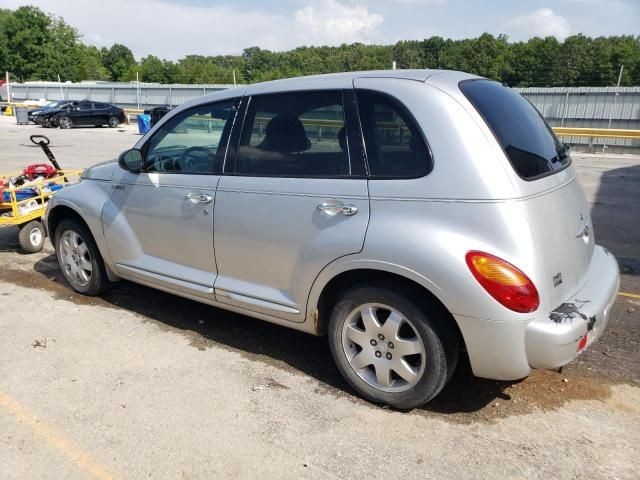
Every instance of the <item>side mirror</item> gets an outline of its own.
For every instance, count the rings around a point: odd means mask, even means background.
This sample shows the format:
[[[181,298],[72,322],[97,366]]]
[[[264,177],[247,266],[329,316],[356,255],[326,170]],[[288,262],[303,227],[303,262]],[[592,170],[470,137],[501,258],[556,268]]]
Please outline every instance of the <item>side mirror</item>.
[[[129,171],[133,173],[139,173],[142,168],[143,164],[143,159],[142,152],[137,149],[132,149],[125,151],[119,156],[118,161],[119,166],[125,170]]]

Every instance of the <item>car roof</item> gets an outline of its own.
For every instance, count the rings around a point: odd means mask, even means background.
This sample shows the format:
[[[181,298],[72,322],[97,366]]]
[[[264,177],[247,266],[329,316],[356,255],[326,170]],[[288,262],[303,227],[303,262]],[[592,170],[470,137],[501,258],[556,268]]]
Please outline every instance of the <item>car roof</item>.
[[[218,100],[222,100],[239,96],[292,91],[299,90],[309,90],[339,88],[350,88],[353,80],[359,78],[376,78],[406,80],[421,82],[430,82],[437,77],[437,86],[443,90],[456,89],[459,81],[474,78],[482,78],[474,75],[452,70],[428,69],[400,69],[398,70],[379,70],[348,72],[332,73],[275,80],[246,85],[240,85],[236,87],[223,90],[188,101],[176,108],[176,113],[184,109]]]

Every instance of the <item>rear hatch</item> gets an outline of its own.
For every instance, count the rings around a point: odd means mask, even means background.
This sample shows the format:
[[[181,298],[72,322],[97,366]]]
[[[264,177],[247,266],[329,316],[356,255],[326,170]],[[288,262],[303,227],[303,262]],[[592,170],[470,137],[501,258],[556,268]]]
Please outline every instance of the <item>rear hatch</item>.
[[[497,82],[480,79],[460,81],[460,89],[484,119],[502,148],[513,169],[521,179],[525,210],[531,229],[538,268],[536,285],[547,308],[554,309],[564,302],[579,289],[584,280],[594,250],[594,239],[588,204],[581,188],[570,165],[570,157],[566,147],[559,141],[551,129],[533,105],[513,90]]]

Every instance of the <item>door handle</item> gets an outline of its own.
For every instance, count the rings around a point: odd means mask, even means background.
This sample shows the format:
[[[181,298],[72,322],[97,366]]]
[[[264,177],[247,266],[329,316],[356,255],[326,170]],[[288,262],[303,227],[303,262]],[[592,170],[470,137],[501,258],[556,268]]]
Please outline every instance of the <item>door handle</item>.
[[[214,198],[210,195],[190,192],[186,196],[186,197],[190,202],[195,204],[200,203],[207,204],[212,202]]]
[[[339,214],[346,216],[353,216],[358,212],[358,208],[352,204],[345,205],[341,204],[334,204],[326,202],[318,205],[317,208],[320,211],[327,214],[327,215],[332,216]]]

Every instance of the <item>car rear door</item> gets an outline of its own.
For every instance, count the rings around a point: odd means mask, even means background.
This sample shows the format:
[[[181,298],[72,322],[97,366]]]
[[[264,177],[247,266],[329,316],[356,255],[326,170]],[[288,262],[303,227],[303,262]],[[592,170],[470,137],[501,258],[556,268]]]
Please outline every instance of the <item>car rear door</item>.
[[[226,165],[216,195],[214,239],[218,272],[215,287],[216,300],[241,308],[297,322],[303,321],[306,313],[306,302],[313,282],[323,268],[338,258],[361,251],[369,218],[368,182],[365,177],[359,131],[356,127],[352,90],[333,89],[272,94],[260,94],[260,85],[248,89],[245,99],[246,109],[242,126],[235,131]]]
[[[76,108],[72,109],[69,113],[73,123],[76,126],[84,126],[92,124],[92,118],[91,118],[93,111],[93,102],[87,101],[81,101]]]
[[[176,290],[195,296],[213,299],[213,284],[217,273],[213,241],[213,208],[215,200],[215,191],[226,150],[227,140],[236,113],[235,98],[187,109],[170,119],[148,139],[142,148],[144,159],[144,170],[137,174],[121,170],[113,178],[109,198],[103,210],[103,228],[110,256],[120,274],[154,286]]]
[[[108,120],[110,113],[110,105],[103,103],[94,102],[93,107],[93,111],[91,116],[91,120],[93,125],[104,125],[108,124]]]

